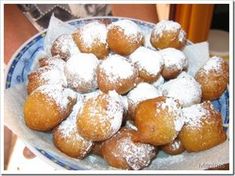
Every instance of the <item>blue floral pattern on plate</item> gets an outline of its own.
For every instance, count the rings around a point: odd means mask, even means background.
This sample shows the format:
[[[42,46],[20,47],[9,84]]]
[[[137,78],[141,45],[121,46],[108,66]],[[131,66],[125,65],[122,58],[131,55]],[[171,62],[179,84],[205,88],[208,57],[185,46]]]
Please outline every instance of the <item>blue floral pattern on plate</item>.
[[[8,69],[6,73],[6,81],[5,88],[9,88],[15,85],[26,82],[28,73],[32,70],[32,66],[38,53],[43,50],[44,38],[46,34],[46,30],[28,40],[13,56],[8,66]],[[226,131],[229,121],[229,93],[227,89],[219,99],[212,102],[215,108],[222,114],[223,118],[224,125]],[[67,163],[60,157],[39,148],[35,149],[40,152],[43,156],[49,159],[53,162],[68,170],[78,170],[85,169],[78,166]],[[68,23],[72,25],[78,27],[95,20],[101,20],[106,23],[110,23],[121,19],[123,18],[107,17],[94,17],[92,18],[88,18],[73,20]],[[137,23],[144,33],[146,34],[150,32],[154,25],[154,24],[138,20],[130,19]]]

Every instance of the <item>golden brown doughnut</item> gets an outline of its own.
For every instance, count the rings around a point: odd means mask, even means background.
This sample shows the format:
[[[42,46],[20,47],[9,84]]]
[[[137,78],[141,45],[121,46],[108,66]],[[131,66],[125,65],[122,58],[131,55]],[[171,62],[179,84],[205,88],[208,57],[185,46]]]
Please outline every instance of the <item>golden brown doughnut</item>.
[[[125,94],[135,86],[135,81],[138,75],[138,72],[134,66],[130,63],[123,57],[119,55],[115,54],[116,55],[111,55],[98,66],[97,72],[97,76],[98,86],[100,90],[107,93],[108,91],[113,90],[120,94]]]
[[[58,55],[61,59],[65,60],[65,61],[69,59],[70,56],[76,53],[78,53],[80,52],[74,41],[72,37],[72,35],[68,34],[62,34],[52,43],[51,52],[52,56],[56,56]]]
[[[202,90],[202,96],[203,100],[214,100],[219,98],[223,93],[227,87],[229,79],[229,67],[226,61],[225,61],[221,58],[215,56],[211,58],[207,61],[207,62],[196,74],[195,79],[200,83]]]
[[[180,141],[177,137],[174,141],[168,144],[161,146],[161,149],[166,153],[172,155],[176,155],[181,153],[185,151],[185,148],[183,146],[181,141]]]
[[[36,70],[32,72],[28,75],[28,79],[27,90],[28,94],[30,94],[37,88],[43,85],[60,85],[66,87],[67,85],[66,76],[65,78],[64,72],[54,65],[47,66],[41,67]]]
[[[181,49],[185,46],[186,42],[186,34],[179,23],[167,20],[163,20],[158,23],[155,26],[151,34],[150,40],[152,45],[156,48],[160,49],[172,47],[172,48]]]
[[[118,54],[125,56],[129,55],[140,46],[144,43],[144,39],[143,35],[141,31],[135,22],[128,20],[118,20],[118,21],[111,23],[108,27],[107,41],[109,46],[111,50]]]
[[[200,84],[190,75],[185,72],[183,72],[175,79],[170,80],[162,85],[160,88],[162,90],[162,94],[165,96],[172,97],[179,100],[179,103],[184,107],[190,106],[194,104],[202,102],[201,101],[201,96],[202,92]]]
[[[109,49],[108,45],[106,41],[107,35],[107,30],[106,25],[98,21],[94,21],[96,22],[91,22],[83,26],[73,33],[73,38],[79,48],[81,52],[88,53],[92,53],[97,56],[96,57],[100,59],[104,59],[108,54],[109,53]]]
[[[135,124],[138,129],[138,132],[136,140],[144,143],[148,143],[157,146],[167,144],[171,142],[176,138],[184,123],[183,118],[181,112],[181,107],[179,103],[175,99],[168,97],[161,96],[156,98],[144,101],[139,104],[136,109],[134,119]]]
[[[128,92],[127,96],[128,104],[128,117],[133,120],[134,115],[135,111],[136,108],[139,103],[143,101],[148,99],[152,99],[157,97],[161,95],[160,91],[159,91],[152,85],[145,82],[141,83],[139,83],[136,87],[129,92]]]
[[[178,50],[174,48],[166,48],[162,50],[161,49],[159,53],[160,53],[162,57],[164,62],[164,66],[162,70],[161,74],[164,78],[165,79],[171,79],[175,78],[184,70],[188,67],[188,60],[182,51]]]
[[[67,79],[68,84],[68,88],[69,87],[81,93],[87,93],[93,91],[98,88],[97,81],[97,76],[96,71],[97,73],[97,67],[99,62],[97,58],[94,54],[83,53],[79,53],[69,58],[65,65],[65,75]]]
[[[61,123],[60,123],[58,127],[53,130],[53,142],[56,147],[61,151],[69,156],[81,159],[85,157],[91,149],[93,144],[93,142],[85,139],[80,135],[77,129],[76,121],[77,115],[79,112],[81,108],[83,102],[81,96],[82,95],[77,95],[77,102],[74,106],[72,111],[68,118]]]
[[[66,62],[63,60],[62,60],[58,55],[53,57],[48,57],[40,58],[38,62],[39,66],[40,67],[49,66],[54,67],[54,66],[60,70],[64,72],[64,67]]]
[[[185,124],[179,134],[179,138],[181,141],[185,149],[189,152],[196,152],[209,149],[219,144],[224,142],[226,139],[226,134],[223,130],[223,127],[221,114],[214,109],[212,104],[208,101],[207,101],[200,104],[193,105],[189,107],[183,109],[183,114],[185,118]]]
[[[143,168],[149,165],[151,161],[156,155],[156,148],[153,146],[149,144],[145,144],[137,142],[133,142],[133,138],[135,134],[135,131],[130,129],[124,128],[123,127],[120,131],[111,138],[105,141],[102,146],[101,150],[104,158],[108,163],[110,165],[117,168],[126,169],[131,169],[138,170]]]
[[[105,140],[109,138],[117,132],[121,126],[123,118],[123,114],[124,110],[122,102],[119,95],[114,91],[112,91],[107,94],[103,93],[102,93],[95,97],[90,98],[86,100],[85,101],[80,113],[78,114],[77,125],[79,133],[85,138],[89,140],[96,141],[101,141]]]
[[[42,131],[48,131],[54,128],[55,127],[70,114],[71,111],[73,106],[76,101],[76,97],[75,93],[71,90],[70,89],[62,88],[61,86],[51,85],[43,85],[45,86],[41,86],[31,93],[27,98],[24,105],[24,119],[27,126],[32,129]]]
[[[137,67],[139,73],[139,77],[143,79],[146,83],[147,82],[151,83],[157,80],[160,75],[160,73],[162,70],[164,62],[162,57],[158,51],[156,51],[140,46],[142,47],[137,48],[129,57],[129,58],[133,64]]]

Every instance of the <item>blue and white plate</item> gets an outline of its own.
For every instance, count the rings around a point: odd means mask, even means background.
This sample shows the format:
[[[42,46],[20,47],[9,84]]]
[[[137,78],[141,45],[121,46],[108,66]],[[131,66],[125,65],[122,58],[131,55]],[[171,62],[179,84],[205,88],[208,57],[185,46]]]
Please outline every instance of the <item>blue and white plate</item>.
[[[24,43],[15,53],[11,59],[9,63],[6,72],[6,76],[5,74],[6,80],[5,87],[6,89],[22,83],[26,82],[28,73],[32,70],[33,66],[35,60],[37,55],[43,50],[43,46],[44,40],[46,34],[46,30],[34,36]],[[51,152],[46,151],[39,148],[30,148],[34,151],[42,155],[48,160],[66,169],[73,170],[83,169],[87,169],[86,167],[82,167],[77,165],[75,165],[66,161],[61,157]],[[222,113],[225,128],[226,130],[229,120],[229,95],[228,91],[225,91],[221,98],[217,100],[213,101],[215,108]],[[108,17],[94,17],[92,18],[88,18],[73,20],[68,23],[74,26],[78,27],[95,20],[100,20],[104,21],[109,24],[110,23],[124,18]],[[138,20],[130,19],[137,23],[144,33],[146,34],[150,33],[151,29],[153,28],[154,24]]]

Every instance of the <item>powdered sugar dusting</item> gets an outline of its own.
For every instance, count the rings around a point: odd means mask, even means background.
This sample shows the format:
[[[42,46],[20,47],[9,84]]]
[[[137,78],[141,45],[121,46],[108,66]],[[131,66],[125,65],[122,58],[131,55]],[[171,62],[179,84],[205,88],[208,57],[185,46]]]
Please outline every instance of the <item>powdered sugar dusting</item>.
[[[191,76],[186,73],[187,72],[183,72],[175,79],[173,79],[165,83],[161,86],[162,94],[165,96],[172,97],[179,100],[180,104],[185,107],[189,106],[193,104],[200,103],[202,93],[200,84]]]
[[[186,39],[186,35],[185,31],[181,29],[178,36],[178,40],[181,42],[184,42]]]
[[[121,152],[122,157],[124,157],[126,161],[129,166],[130,167],[135,170],[138,170],[149,165],[151,160],[156,154],[155,148],[152,145],[140,143],[134,143],[131,139],[131,137],[125,137],[127,138],[123,138],[118,141],[118,149],[120,154]]]
[[[81,95],[77,93],[77,101],[73,108],[72,112],[71,113],[68,118],[61,123],[58,128],[63,136],[65,137],[69,137],[71,134],[75,132],[76,134],[77,139],[80,140],[82,138],[77,131],[76,122],[77,118],[77,114],[78,114],[82,106],[83,100],[82,96]]]
[[[156,88],[157,88],[165,82],[164,78],[163,78],[161,74],[158,79],[154,82],[151,84]]]
[[[137,24],[134,22],[130,20],[117,20],[119,21],[113,22],[108,26],[108,29],[111,29],[116,28],[123,31],[126,36],[131,39],[136,40],[142,40],[143,36],[141,31]]]
[[[118,131],[122,123],[123,114],[124,110],[122,99],[120,95],[115,91],[108,91],[109,99],[107,111],[107,116],[113,117],[113,119],[111,123],[111,133],[113,134]]]
[[[220,72],[222,71],[222,67],[221,67],[223,62],[224,62],[222,58],[215,56],[213,57],[211,57],[206,63],[203,67],[203,70],[207,73],[212,70],[217,71],[215,72]]]
[[[77,102],[74,106],[72,111],[68,118],[62,122],[59,126],[57,130],[59,130],[62,136],[65,138],[70,139],[68,138],[73,138],[73,140],[82,142],[82,146],[86,148],[85,149],[83,155],[84,155],[89,151],[93,144],[93,142],[82,137],[79,133],[77,129],[76,120],[77,122],[77,115],[80,111],[81,107],[82,107],[83,99],[82,95],[81,95],[77,93]]]
[[[196,104],[186,108],[183,108],[183,114],[185,119],[185,123],[190,126],[196,128],[200,127],[201,125],[201,120],[205,118],[206,118],[209,113],[209,111],[203,107],[203,103],[201,104]]]
[[[137,48],[129,57],[131,61],[131,62],[135,64],[139,70],[143,70],[147,72],[149,74],[155,76],[157,76],[161,70],[163,65],[163,59],[161,55],[160,55],[158,51],[153,51],[153,50],[140,46],[142,47]]]
[[[57,85],[44,85],[42,86],[41,86],[34,91],[32,92],[40,92],[44,94],[50,99],[56,103],[61,109],[62,111],[67,109],[68,104],[71,102],[71,99],[76,100],[76,93],[70,89],[66,88],[61,87],[63,86]]]
[[[184,124],[184,120],[182,115],[182,111],[181,107],[174,98],[168,97],[165,100],[165,102],[161,104],[157,104],[156,110],[157,112],[159,108],[163,110],[166,109],[167,109],[168,112],[172,113],[174,117],[174,121],[175,129],[176,131],[180,131]]]
[[[107,94],[102,93],[99,95],[91,98],[87,101],[90,101],[91,103],[88,110],[91,118],[89,119],[91,124],[98,124],[95,126],[99,127],[102,126],[102,128],[97,128],[92,129],[94,134],[97,133],[97,129],[101,129],[103,131],[99,131],[99,133],[106,134],[110,137],[118,131],[121,126],[122,122],[124,109],[121,100],[120,95],[118,95],[115,91],[111,91]],[[99,103],[103,101],[103,104]]]
[[[42,83],[46,84],[55,85],[53,84],[58,85],[56,84],[66,87],[67,85],[67,83],[66,78],[63,71],[58,69],[59,68],[53,65],[49,66],[41,67],[37,70],[36,69],[36,73],[40,74],[38,75],[38,79],[41,80]]]
[[[163,35],[163,32],[167,31],[171,31],[176,32],[181,29],[181,25],[179,23],[172,21],[167,20],[163,20],[161,21],[155,25],[154,29],[153,30],[153,31],[156,35],[161,36]]]
[[[57,56],[52,57],[45,59],[43,59],[39,60],[39,63],[40,67],[47,66],[55,67],[63,72],[64,72],[65,61],[63,60],[57,55]]]
[[[99,42],[104,44],[108,44],[106,43],[107,33],[107,29],[105,25],[106,24],[101,23],[97,21],[93,22],[92,22],[85,25],[80,29],[81,35],[80,35],[82,40],[86,46],[87,47],[93,47],[91,46],[95,43],[93,42]]]
[[[135,74],[135,68],[130,63],[125,60],[125,58],[119,55],[115,54],[116,55],[111,55],[100,64],[99,67],[105,74],[106,75],[107,75],[110,82],[115,82],[121,79],[127,79],[131,77]]]
[[[70,56],[77,53],[80,53],[80,51],[76,44],[75,43],[73,39],[71,34],[63,34],[61,35],[57,38],[53,44],[54,45],[63,53],[68,54],[68,56]]]
[[[97,81],[96,70],[99,62],[95,55],[90,53],[91,54],[83,53],[78,53],[80,54],[73,55],[67,62],[65,66],[65,73],[69,86],[76,89],[78,85],[79,86],[86,85],[87,89],[89,90],[93,90],[97,88]]]
[[[170,67],[175,67],[180,70],[182,70],[188,66],[188,60],[182,51],[178,50],[174,48],[168,48],[160,50],[160,54],[162,55],[164,61],[165,67],[172,68]]]
[[[142,101],[149,99],[155,98],[161,95],[160,94],[160,93],[155,87],[148,83],[142,82],[144,83],[140,83],[133,89],[127,94],[128,101],[128,105],[129,104],[134,108]]]

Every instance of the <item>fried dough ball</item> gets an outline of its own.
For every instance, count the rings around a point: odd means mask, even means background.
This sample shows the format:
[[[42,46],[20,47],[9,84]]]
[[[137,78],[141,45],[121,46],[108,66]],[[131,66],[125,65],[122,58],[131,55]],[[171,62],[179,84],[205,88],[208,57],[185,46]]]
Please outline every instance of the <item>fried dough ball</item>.
[[[54,65],[50,65],[42,67],[41,67],[36,70],[32,72],[28,75],[28,79],[27,90],[28,94],[31,94],[34,90],[43,85],[58,85],[66,87],[67,85],[66,76],[65,78],[64,72]]]
[[[94,54],[83,53],[79,53],[79,54],[74,55],[66,62],[65,69],[65,75],[67,79],[68,85],[71,88],[81,93],[87,93],[92,91],[96,89],[97,87],[97,76],[96,72],[97,68],[99,62],[97,58]]]
[[[87,140],[80,135],[77,129],[76,120],[77,122],[77,115],[79,112],[81,108],[83,101],[81,97],[83,97],[81,95],[77,94],[77,102],[74,106],[72,111],[68,118],[61,123],[60,123],[58,127],[53,130],[53,141],[55,146],[61,151],[69,156],[76,158],[83,159],[91,149],[94,142]]]
[[[159,91],[153,86],[150,84],[143,82],[144,83],[139,83],[136,87],[129,92],[128,92],[127,96],[128,102],[128,114],[130,119],[133,119],[135,111],[136,108],[139,103],[143,101],[148,99],[152,99],[157,97],[161,95]]]
[[[161,146],[161,149],[166,153],[172,155],[176,155],[181,153],[185,151],[185,150],[184,146],[183,146],[181,141],[180,141],[177,137],[174,141],[168,144]]]
[[[39,67],[50,66],[54,67],[54,66],[63,72],[64,72],[65,63],[67,63],[63,60],[57,55],[57,56],[46,58],[47,57],[43,58],[40,58],[39,61]]]
[[[135,130],[128,129],[123,127],[120,131],[111,138],[104,142],[102,146],[102,154],[104,158],[108,163],[110,165],[117,168],[138,170],[143,168],[149,165],[151,161],[156,155],[156,148],[153,146],[149,144],[144,144],[139,142],[135,142],[134,143],[133,138],[135,134]]]
[[[140,46],[142,47],[137,48],[129,57],[129,58],[133,64],[137,67],[139,73],[139,77],[146,82],[152,83],[153,82],[157,80],[160,75],[161,70],[162,72],[163,64],[164,64],[162,56],[160,55],[158,51],[156,51]]]
[[[135,22],[128,20],[118,20],[118,21],[111,23],[108,27],[107,41],[109,46],[112,51],[118,54],[125,56],[129,55],[144,43],[144,37],[140,29]]]
[[[164,96],[172,97],[179,100],[179,103],[184,107],[190,106],[194,104],[202,102],[201,101],[201,95],[202,93],[200,84],[191,76],[185,72],[183,72],[175,79],[173,79],[167,82],[160,87]]]
[[[138,131],[136,140],[144,143],[148,143],[157,146],[167,144],[171,142],[176,138],[184,123],[181,111],[181,107],[179,103],[175,99],[168,97],[161,96],[154,99],[146,100],[140,103],[137,107],[135,113],[134,121]]]
[[[101,141],[105,140],[109,138],[117,132],[121,126],[123,118],[123,114],[124,110],[120,97],[115,91],[111,91],[107,94],[103,93],[95,97],[90,98],[85,101],[80,113],[78,114],[77,125],[79,133],[85,138],[89,140],[96,141]]]
[[[54,128],[55,127],[63,120],[69,115],[72,110],[73,105],[76,103],[76,95],[72,90],[56,85],[43,85],[38,88],[29,95],[26,100],[24,104],[24,119],[27,126],[32,129],[40,131],[48,131]]]
[[[84,25],[72,34],[74,40],[81,51],[81,52],[88,53],[92,53],[97,56],[96,57],[100,59],[104,59],[108,54],[109,53],[109,49],[108,45],[106,41],[107,37],[107,30],[106,25],[98,21],[94,21]]]
[[[225,62],[222,58],[214,56],[215,57],[210,58],[207,62],[196,74],[195,79],[200,83],[202,90],[202,96],[203,100],[214,100],[219,98],[223,93],[227,87],[227,86],[229,79],[229,67],[226,61]]]
[[[100,90],[106,93],[110,90],[114,90],[119,94],[125,94],[135,86],[135,80],[138,76],[138,72],[134,66],[130,63],[123,57],[119,55],[115,54],[116,55],[111,55],[98,66],[97,73],[98,86]]]
[[[181,49],[185,46],[186,42],[186,34],[179,23],[172,21],[167,20],[163,20],[158,23],[155,26],[151,34],[150,40],[152,45],[156,48],[158,49],[162,49],[171,47],[172,48]]]
[[[184,70],[188,67],[188,60],[182,51],[178,50],[174,48],[168,48],[164,49],[159,51],[159,52],[162,56],[163,57],[164,65],[163,69],[161,73],[165,80],[166,79],[171,79],[175,78]]]
[[[74,41],[72,37],[72,35],[68,34],[62,34],[54,41],[51,48],[51,52],[52,56],[54,56],[59,55],[61,59],[65,60],[65,61],[69,59],[70,55],[71,57],[72,55],[80,52]]]
[[[185,124],[180,133],[179,134],[179,138],[181,141],[183,145],[188,152],[197,152],[211,148],[221,143],[223,143],[226,139],[226,133],[223,131],[223,127],[221,114],[214,109],[212,104],[208,101],[207,101],[200,104],[193,105],[189,107],[183,109],[183,114],[185,118]]]

